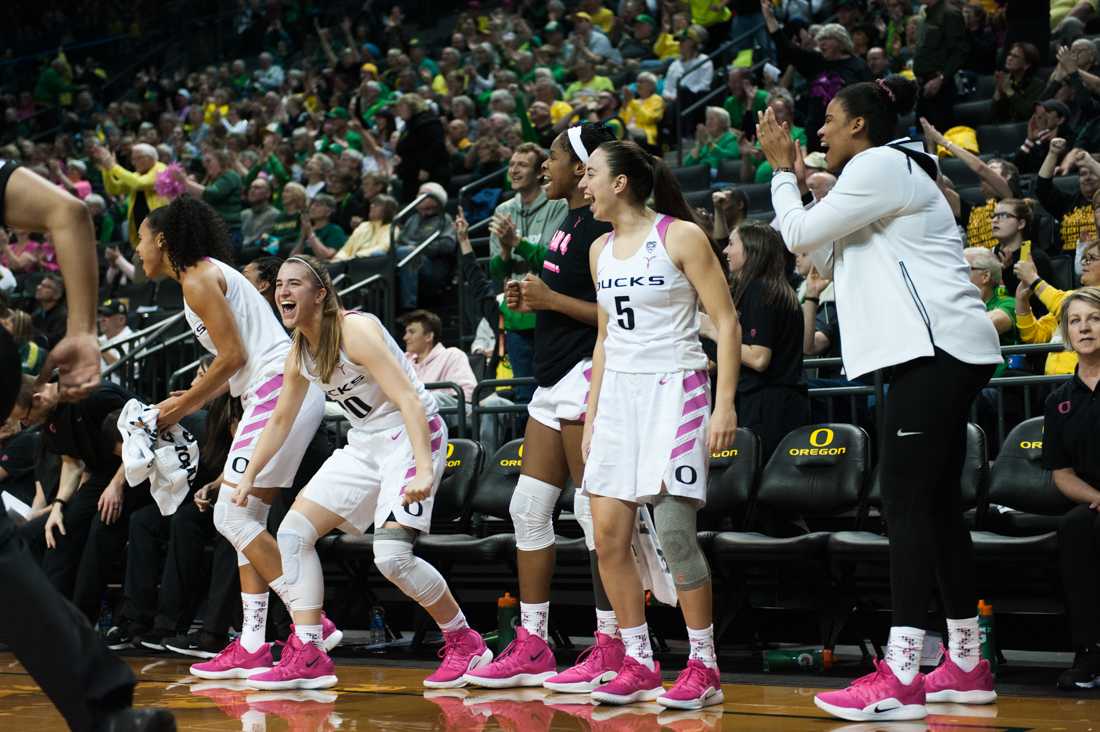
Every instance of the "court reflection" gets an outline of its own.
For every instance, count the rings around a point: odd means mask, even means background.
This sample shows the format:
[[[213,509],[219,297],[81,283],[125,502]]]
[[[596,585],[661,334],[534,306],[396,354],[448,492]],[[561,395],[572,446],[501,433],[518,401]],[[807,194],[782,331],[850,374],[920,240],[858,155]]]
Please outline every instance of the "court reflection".
[[[242,680],[229,679],[213,681],[202,681],[191,684],[190,691],[193,696],[208,699],[227,716],[240,722],[242,732],[267,732],[269,722],[279,719],[286,723],[286,728],[292,732],[333,732],[341,727],[344,720],[336,711],[337,693],[329,691],[295,690],[275,691],[264,691],[248,688]]]

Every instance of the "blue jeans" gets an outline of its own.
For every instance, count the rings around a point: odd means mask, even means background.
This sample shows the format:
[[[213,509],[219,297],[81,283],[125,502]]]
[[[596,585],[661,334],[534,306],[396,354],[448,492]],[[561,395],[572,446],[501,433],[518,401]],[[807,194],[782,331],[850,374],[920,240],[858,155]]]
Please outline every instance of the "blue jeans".
[[[505,348],[515,378],[530,377],[534,375],[533,351],[533,330],[523,331],[505,331]],[[536,387],[532,386],[518,386],[514,388],[516,403],[528,404]]]

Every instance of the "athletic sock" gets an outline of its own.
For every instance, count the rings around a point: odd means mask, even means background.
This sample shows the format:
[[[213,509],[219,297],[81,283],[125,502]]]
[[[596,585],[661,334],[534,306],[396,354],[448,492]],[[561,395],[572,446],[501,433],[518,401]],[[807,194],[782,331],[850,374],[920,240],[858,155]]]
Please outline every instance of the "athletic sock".
[[[891,627],[886,653],[886,662],[900,682],[907,686],[912,683],[919,670],[925,630],[917,628],[902,626]]]
[[[269,587],[283,603],[286,608],[288,613],[292,613],[292,600],[290,584],[283,574],[269,582]]]
[[[599,633],[616,638],[620,638],[620,631],[616,615],[613,610],[604,610],[596,609],[596,628]]]
[[[689,659],[698,660],[709,668],[718,669],[713,629],[713,624],[701,629],[687,628],[689,644]]]
[[[243,648],[250,653],[257,651],[263,644],[266,638],[266,626],[268,610],[269,596],[267,592],[256,594],[242,593],[242,629],[239,641]]]
[[[448,622],[439,624],[440,630],[444,633],[453,633],[461,631],[469,627],[463,612],[460,609],[455,616]]]
[[[249,709],[244,712],[240,718],[242,732],[266,732],[266,715],[261,711],[253,709]]]
[[[980,641],[978,621],[978,616],[964,619],[947,619],[948,637],[948,652],[953,662],[964,672],[971,672],[980,663]]]
[[[621,633],[627,655],[644,665],[651,670],[655,669],[649,633],[647,624],[643,624],[633,628],[621,628]]]
[[[548,640],[548,627],[549,601],[541,603],[525,603],[520,601],[521,626],[530,633],[537,636],[544,640]]]
[[[321,624],[311,625],[295,624],[295,635],[305,644],[312,644],[320,648],[323,647],[323,633]]]

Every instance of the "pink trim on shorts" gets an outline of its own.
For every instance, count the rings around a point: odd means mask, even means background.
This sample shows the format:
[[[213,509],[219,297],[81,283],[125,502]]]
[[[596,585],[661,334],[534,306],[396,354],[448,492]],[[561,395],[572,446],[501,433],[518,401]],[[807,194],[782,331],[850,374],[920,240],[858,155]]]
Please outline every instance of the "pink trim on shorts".
[[[239,440],[232,445],[230,452],[246,447],[252,443],[254,438],[253,436],[249,436],[249,437]]]
[[[264,413],[273,411],[279,398],[275,397],[254,407],[252,411],[252,416],[255,416]]]
[[[709,400],[706,394],[702,393],[686,401],[683,408],[682,415],[683,417],[699,409],[709,406]]]
[[[708,382],[704,372],[702,370],[698,370],[691,373],[684,378],[683,385],[684,390],[688,392],[693,391]]]
[[[263,419],[257,420],[249,424],[242,429],[239,434],[243,435],[255,431],[264,427],[270,419],[264,417]]]
[[[284,375],[282,374],[278,374],[270,379],[259,387],[256,392],[256,399],[262,399],[266,397],[274,391],[278,389],[283,385]]]
[[[680,425],[676,434],[675,439],[678,439],[690,433],[696,429],[704,422],[704,416],[698,416],[686,422],[685,422]]]
[[[670,459],[675,459],[693,449],[696,442],[695,438],[694,438],[673,448],[670,455]]]

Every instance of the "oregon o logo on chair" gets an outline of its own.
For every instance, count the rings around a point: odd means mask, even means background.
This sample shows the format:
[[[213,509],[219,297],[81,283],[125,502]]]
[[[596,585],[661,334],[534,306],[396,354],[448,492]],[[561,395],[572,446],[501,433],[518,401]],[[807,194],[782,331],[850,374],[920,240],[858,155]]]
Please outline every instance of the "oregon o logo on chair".
[[[809,447],[803,448],[789,448],[789,455],[794,457],[803,456],[816,456],[821,455],[830,456],[847,454],[847,447],[842,445],[834,446],[835,434],[832,429],[823,427],[814,430],[809,436]]]
[[[499,465],[502,467],[522,467],[522,460],[524,449],[524,445],[522,442],[517,449],[517,458],[504,458],[500,460]]]
[[[455,450],[455,444],[449,441],[446,456],[445,468],[449,469],[452,468],[457,468],[461,466],[462,462],[461,458],[457,459],[451,459]]]
[[[711,454],[711,459],[734,458],[738,456],[738,451],[735,447],[718,451],[713,451]]]

